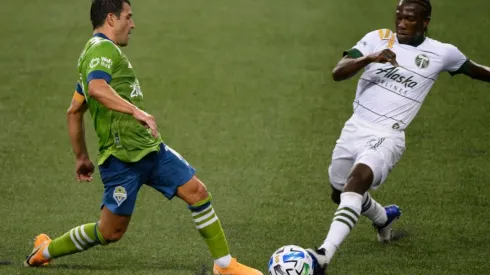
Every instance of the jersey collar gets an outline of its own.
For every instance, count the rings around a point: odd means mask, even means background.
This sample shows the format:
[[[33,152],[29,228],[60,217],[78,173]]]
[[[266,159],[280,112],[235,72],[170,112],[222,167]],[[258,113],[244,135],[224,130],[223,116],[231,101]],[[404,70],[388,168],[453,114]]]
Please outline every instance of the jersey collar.
[[[403,45],[417,48],[418,47],[423,44],[427,41],[427,37],[425,36],[424,35],[424,39],[418,42],[420,43],[416,45],[402,44],[398,41],[398,39],[397,35],[395,35],[396,43],[400,45]]]
[[[97,37],[98,37],[112,41],[112,40],[108,38],[105,34],[101,33],[97,33],[92,36]]]

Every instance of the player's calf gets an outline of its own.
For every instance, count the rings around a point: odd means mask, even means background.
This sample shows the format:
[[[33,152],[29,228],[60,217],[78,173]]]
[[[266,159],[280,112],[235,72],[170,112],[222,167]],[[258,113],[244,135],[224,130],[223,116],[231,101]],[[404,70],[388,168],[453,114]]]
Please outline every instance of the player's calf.
[[[193,176],[188,182],[178,188],[177,192],[177,196],[185,201],[189,205],[188,207],[192,213],[192,217],[198,231],[205,241],[214,259],[214,266],[213,270],[214,274],[245,275],[259,275],[263,274],[259,271],[239,263],[235,259],[231,257],[225,235],[220,222],[211,203],[212,197],[207,191],[203,183],[197,177]]]

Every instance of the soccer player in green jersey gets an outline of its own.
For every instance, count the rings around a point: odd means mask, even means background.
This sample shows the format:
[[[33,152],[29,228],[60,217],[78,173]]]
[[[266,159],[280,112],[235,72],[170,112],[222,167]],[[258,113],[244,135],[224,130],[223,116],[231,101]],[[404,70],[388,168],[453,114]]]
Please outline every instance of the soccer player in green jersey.
[[[53,259],[83,251],[98,245],[105,245],[120,240],[129,224],[139,189],[144,184],[150,185],[169,199],[177,196],[188,204],[197,229],[207,244],[214,259],[213,274],[242,275],[258,275],[263,273],[257,270],[238,263],[230,254],[226,238],[218,218],[211,204],[211,197],[204,185],[195,175],[195,170],[177,153],[162,142],[154,117],[144,111],[143,104],[143,94],[130,62],[119,48],[127,46],[134,24],[129,0],[92,0],[91,13],[94,35],[86,44],[78,60],[79,78],[72,101],[67,113],[68,128],[73,150],[76,156],[76,172],[78,181],[91,181],[94,167],[89,158],[85,141],[83,116],[87,109],[90,112],[99,142],[99,169],[104,186],[104,194],[99,221],[78,226],[72,229],[60,237],[52,240],[45,234],[38,235],[34,241],[34,249],[25,262],[25,266],[45,266]]]

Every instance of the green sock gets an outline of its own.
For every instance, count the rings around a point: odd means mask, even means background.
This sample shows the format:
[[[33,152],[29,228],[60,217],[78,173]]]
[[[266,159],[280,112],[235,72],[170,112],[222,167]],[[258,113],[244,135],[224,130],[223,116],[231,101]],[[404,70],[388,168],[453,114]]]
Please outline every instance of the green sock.
[[[226,238],[220,222],[211,204],[211,194],[208,198],[189,207],[192,212],[193,219],[199,232],[206,242],[211,252],[212,256],[216,259],[229,255],[229,250]]]
[[[88,249],[96,245],[100,244],[105,245],[107,244],[99,230],[97,223],[92,223],[86,224],[73,228],[62,236],[55,239],[49,244],[48,249],[49,254],[51,258],[55,258],[72,254],[80,252]]]

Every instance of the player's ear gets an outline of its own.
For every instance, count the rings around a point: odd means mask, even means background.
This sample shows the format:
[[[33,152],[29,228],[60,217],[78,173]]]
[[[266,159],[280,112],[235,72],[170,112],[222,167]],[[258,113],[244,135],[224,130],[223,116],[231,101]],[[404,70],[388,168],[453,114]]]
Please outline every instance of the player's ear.
[[[424,29],[427,30],[430,22],[430,18],[428,17],[429,18],[425,18],[424,21]]]
[[[108,13],[106,18],[106,22],[107,22],[109,26],[114,27],[115,23],[116,19],[117,21],[117,17],[116,15],[112,13]]]

